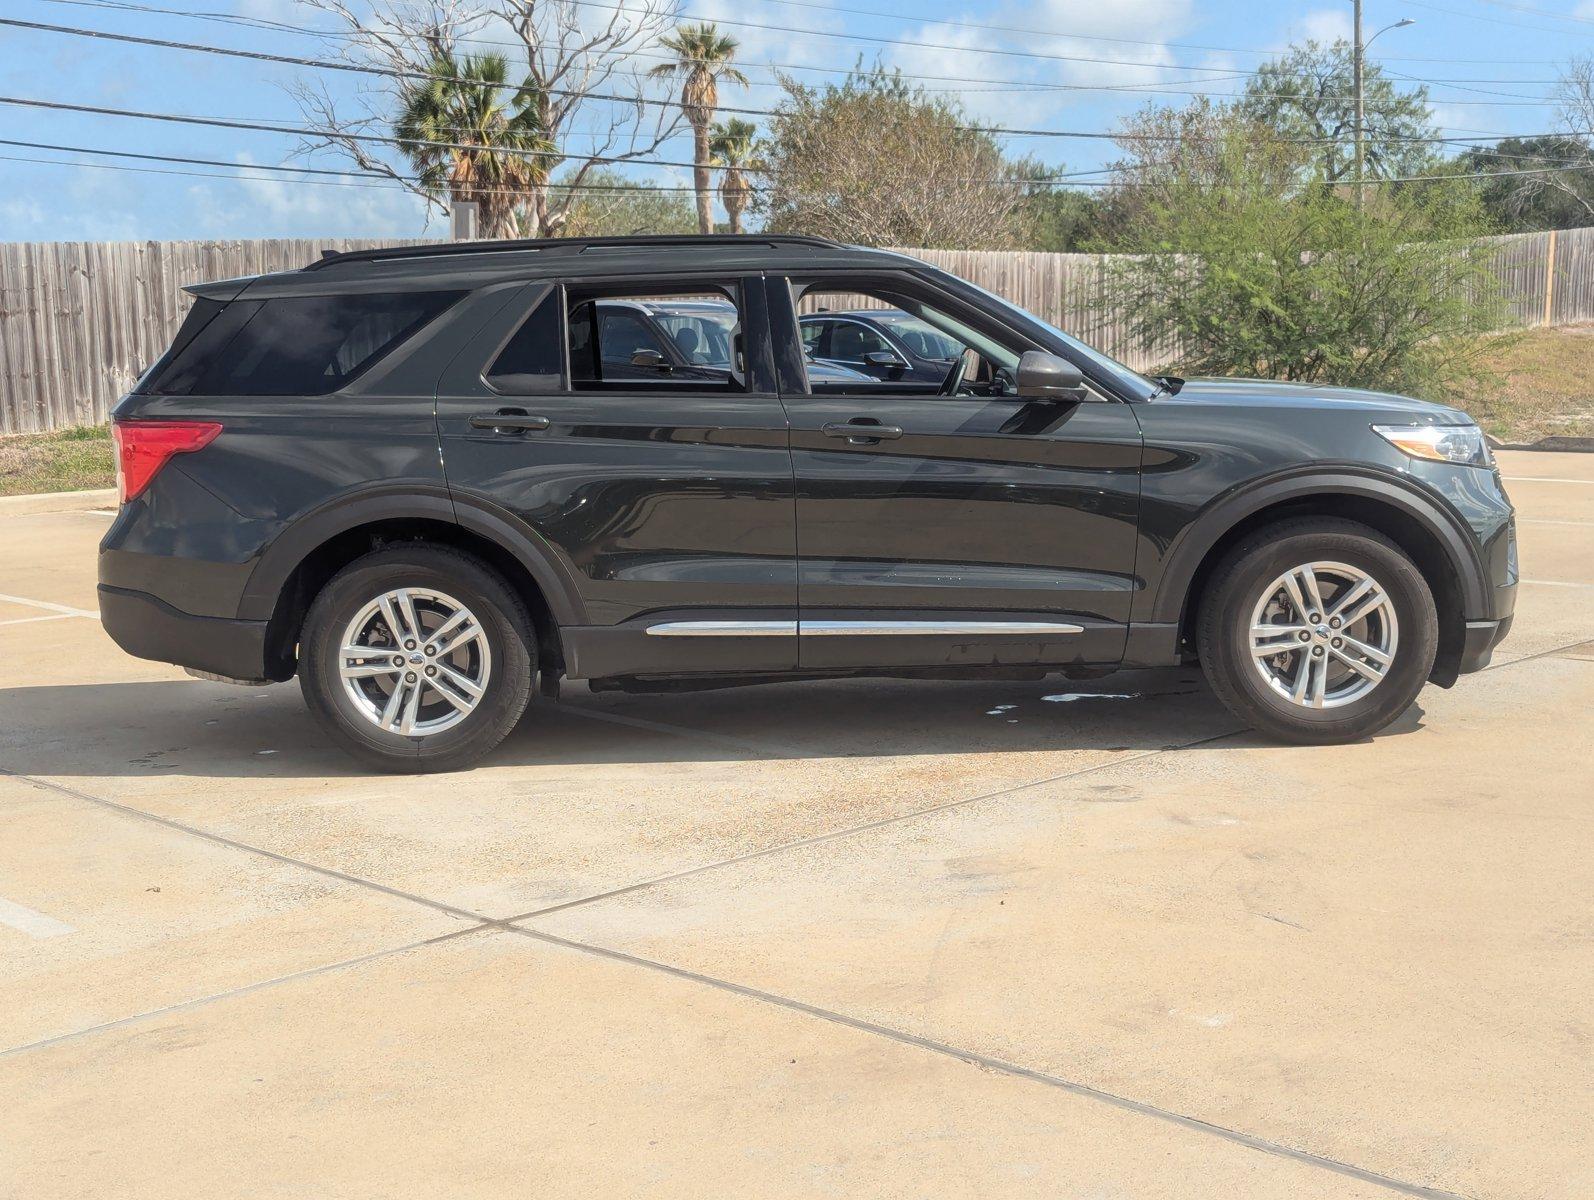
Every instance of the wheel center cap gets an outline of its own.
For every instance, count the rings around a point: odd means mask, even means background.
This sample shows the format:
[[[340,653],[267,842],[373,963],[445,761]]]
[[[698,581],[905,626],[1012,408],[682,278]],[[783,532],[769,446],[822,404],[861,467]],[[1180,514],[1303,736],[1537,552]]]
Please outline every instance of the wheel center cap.
[[[409,662],[414,665],[421,665],[424,661],[424,656],[419,653],[415,653],[410,656]]]
[[[1325,639],[1329,637],[1330,631],[1328,625],[1320,625],[1316,627],[1316,634],[1318,638]]]

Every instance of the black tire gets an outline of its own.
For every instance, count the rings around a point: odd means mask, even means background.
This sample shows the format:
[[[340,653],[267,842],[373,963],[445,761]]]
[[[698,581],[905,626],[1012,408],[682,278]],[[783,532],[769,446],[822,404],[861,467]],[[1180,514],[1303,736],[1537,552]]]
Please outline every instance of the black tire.
[[[528,705],[537,668],[535,635],[524,601],[500,576],[478,558],[445,546],[417,543],[380,549],[353,561],[324,586],[309,610],[301,633],[299,674],[302,692],[312,713],[336,741],[356,759],[381,771],[402,773],[442,772],[468,767],[497,746],[516,725]],[[378,597],[397,588],[431,589],[457,599],[477,618],[491,657],[485,687],[474,708],[453,726],[420,737],[381,729],[346,692],[339,671],[340,639],[347,625]],[[432,691],[432,705],[440,708],[437,692]]]
[[[1211,688],[1224,705],[1240,719],[1269,737],[1294,743],[1327,744],[1358,740],[1380,731],[1409,707],[1432,671],[1438,640],[1438,621],[1431,589],[1414,564],[1392,541],[1371,528],[1346,520],[1300,517],[1268,526],[1245,537],[1214,570],[1200,605],[1196,631],[1198,653]],[[1342,563],[1370,575],[1389,597],[1399,626],[1393,661],[1371,691],[1338,707],[1306,708],[1272,689],[1251,652],[1251,617],[1272,583],[1294,567],[1313,562]],[[1300,659],[1274,658],[1272,662],[1298,664]]]

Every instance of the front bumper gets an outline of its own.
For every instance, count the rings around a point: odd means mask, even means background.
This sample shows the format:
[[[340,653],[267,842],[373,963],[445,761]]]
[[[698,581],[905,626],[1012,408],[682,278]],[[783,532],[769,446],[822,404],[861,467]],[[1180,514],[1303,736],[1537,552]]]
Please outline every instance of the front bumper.
[[[1475,621],[1467,622],[1459,665],[1459,673],[1464,674],[1481,670],[1490,665],[1493,650],[1509,633],[1514,617],[1509,615],[1499,620]]]
[[[115,643],[131,655],[246,681],[266,681],[265,658],[267,622],[196,616],[179,610],[148,593],[100,583],[98,593],[102,624]]]

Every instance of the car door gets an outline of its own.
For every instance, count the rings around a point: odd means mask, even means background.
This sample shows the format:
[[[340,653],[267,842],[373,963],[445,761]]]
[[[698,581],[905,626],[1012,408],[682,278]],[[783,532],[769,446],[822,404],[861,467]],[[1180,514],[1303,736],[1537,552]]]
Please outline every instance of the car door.
[[[817,395],[801,372],[791,280],[771,278],[769,288],[772,334],[792,344],[779,353],[783,399],[791,425],[798,533],[801,665],[810,668],[970,665],[1003,663],[1109,664],[1122,658],[1133,593],[1141,436],[1132,406],[1098,394],[1086,402],[1040,403],[1009,395],[906,394],[890,383],[824,384]],[[957,299],[931,292],[926,297],[970,321],[987,320]],[[887,277],[874,283],[927,295],[922,281]],[[842,284],[861,289],[872,281],[848,277]]]
[[[625,360],[621,379],[604,374],[613,356],[602,343],[602,322],[571,322],[571,313],[604,315],[601,289],[584,282],[517,284],[489,314],[443,372],[436,402],[445,472],[457,505],[477,505],[510,516],[570,580],[585,610],[584,625],[560,630],[572,676],[789,669],[796,665],[796,594],[794,508],[786,418],[774,387],[761,280],[737,280],[677,281],[652,287],[725,288],[738,302],[745,362],[739,380],[730,373],[645,371]],[[713,623],[744,626],[728,636],[700,636]],[[619,294],[634,293],[637,285],[617,280],[605,286]]]

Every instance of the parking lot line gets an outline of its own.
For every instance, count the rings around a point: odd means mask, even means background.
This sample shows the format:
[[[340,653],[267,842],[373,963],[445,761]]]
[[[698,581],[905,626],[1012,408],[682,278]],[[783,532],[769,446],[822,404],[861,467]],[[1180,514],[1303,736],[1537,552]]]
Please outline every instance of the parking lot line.
[[[98,619],[100,615],[98,611],[81,609],[45,601],[5,594],[0,594],[0,602],[4,602],[51,611],[67,616],[93,618]]]
[[[940,804],[759,849],[731,858],[700,865],[503,919],[510,923],[524,921],[636,892],[710,871],[867,832],[888,825],[931,815],[952,809],[1054,783],[1163,754],[1207,745],[1236,735],[1244,730],[1231,730],[1189,742],[1165,746],[1075,769],[1056,775],[1019,783],[994,791],[948,801]]]
[[[13,618],[5,620],[0,620],[0,626],[6,626],[51,621],[73,619],[75,614],[56,613],[47,615],[33,617]]]
[[[1528,585],[1579,588],[1594,588],[1594,583],[1577,581],[1544,580],[1528,579],[1520,579],[1519,583]]]
[[[0,765],[0,775],[21,780],[41,789],[55,792],[203,839],[213,843],[263,857],[281,863],[302,868],[320,875],[374,890],[432,908],[459,918],[482,924],[494,923],[494,919],[479,913],[385,884],[243,842],[137,808],[43,779],[9,770]]]
[[[1042,1071],[778,994],[644,957],[527,928],[515,926],[515,932],[543,943],[657,972],[820,1019],[887,1040],[960,1060],[973,1066],[1033,1082],[1264,1153],[1316,1167],[1409,1196],[1435,1200],[1463,1200],[1456,1193],[1425,1187],[1241,1131],[1212,1123]]]
[[[0,1050],[1,1059],[44,1048],[87,1035],[104,1032],[163,1015],[186,1011],[221,1001],[246,995],[278,985],[347,969],[390,956],[442,943],[487,929],[494,930],[494,925],[483,924],[372,952],[348,959],[316,966],[209,995],[199,997],[29,1043]]]
[[[47,938],[74,933],[76,927],[0,896],[0,923],[36,938]]]
[[[1526,476],[1522,477],[1502,476],[1503,481],[1514,483],[1548,483],[1594,485],[1594,479],[1584,479],[1549,477],[1538,477]]]

